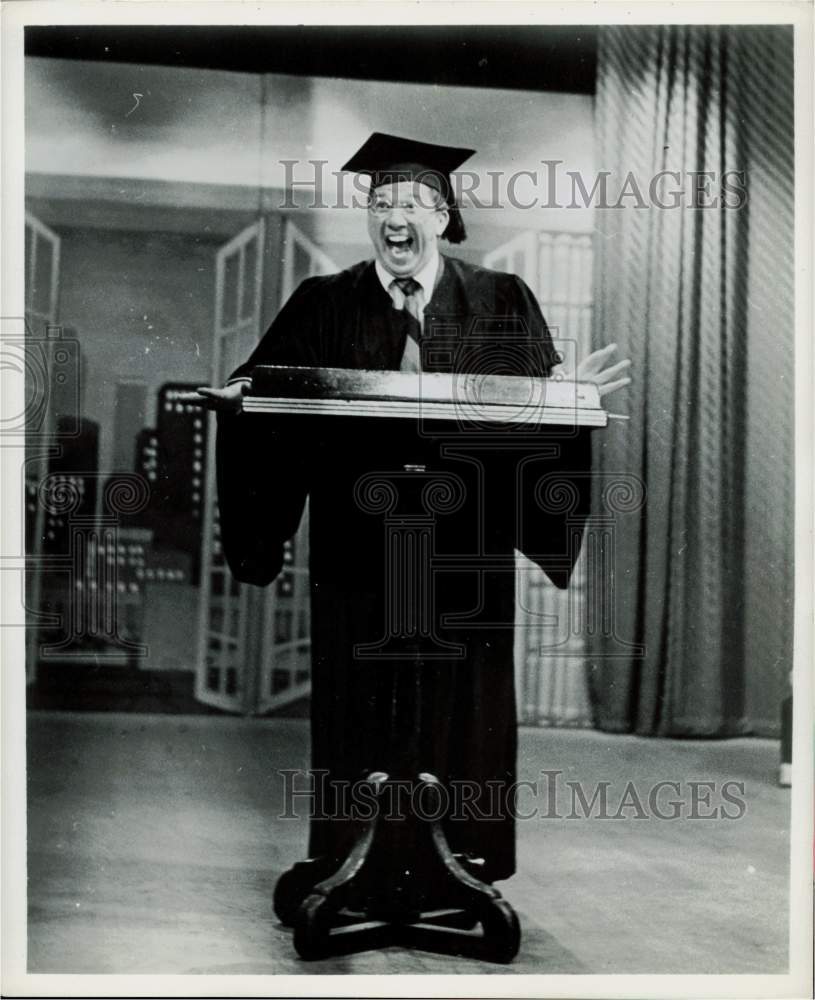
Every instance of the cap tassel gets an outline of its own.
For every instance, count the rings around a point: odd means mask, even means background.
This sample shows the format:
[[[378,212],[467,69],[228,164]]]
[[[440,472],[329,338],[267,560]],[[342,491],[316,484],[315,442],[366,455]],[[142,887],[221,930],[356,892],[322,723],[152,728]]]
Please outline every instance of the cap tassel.
[[[460,211],[457,205],[453,204],[448,206],[448,210],[449,219],[446,227],[442,234],[442,238],[453,244],[460,244],[466,240],[466,231]]]

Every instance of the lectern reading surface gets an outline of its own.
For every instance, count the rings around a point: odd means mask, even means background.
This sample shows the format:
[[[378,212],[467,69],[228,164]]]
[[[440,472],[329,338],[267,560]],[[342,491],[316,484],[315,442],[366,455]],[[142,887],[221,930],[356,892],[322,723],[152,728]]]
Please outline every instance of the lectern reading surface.
[[[609,418],[600,402],[597,385],[565,380],[499,375],[420,373],[275,366],[259,366],[253,370],[252,390],[243,400],[244,412],[426,419],[579,427],[605,427]]]

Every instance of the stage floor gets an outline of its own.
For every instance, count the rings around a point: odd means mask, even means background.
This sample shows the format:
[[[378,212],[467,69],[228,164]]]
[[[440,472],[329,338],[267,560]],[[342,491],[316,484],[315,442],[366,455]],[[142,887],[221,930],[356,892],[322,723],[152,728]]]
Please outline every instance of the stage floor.
[[[518,822],[519,871],[499,888],[518,910],[524,932],[520,954],[510,967],[393,948],[311,963],[300,962],[272,910],[272,890],[278,874],[305,854],[306,820],[280,819],[284,785],[277,769],[308,766],[308,726],[304,720],[33,712],[28,721],[28,971],[40,973],[286,974],[299,973],[651,973],[785,973],[788,935],[789,791],[775,786],[779,744],[767,740],[689,741],[654,740],[584,731],[521,729],[520,778],[544,783],[550,795],[524,790],[520,807],[538,816]],[[599,782],[607,782],[605,818],[598,818],[599,798],[585,819],[568,783],[579,782],[588,807]],[[562,772],[541,780],[540,769]],[[656,791],[657,782],[679,782]],[[689,782],[715,782],[710,789]]]

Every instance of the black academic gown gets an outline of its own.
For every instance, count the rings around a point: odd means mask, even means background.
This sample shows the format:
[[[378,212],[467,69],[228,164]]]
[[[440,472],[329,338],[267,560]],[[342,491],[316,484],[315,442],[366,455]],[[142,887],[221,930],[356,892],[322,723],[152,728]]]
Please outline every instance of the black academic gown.
[[[243,414],[218,419],[218,480],[222,543],[231,570],[240,581],[268,585],[282,568],[282,543],[295,532],[309,496],[312,617],[312,767],[320,777],[318,809],[328,816],[311,820],[310,856],[341,852],[349,825],[332,814],[342,807],[333,790],[375,769],[397,774],[429,771],[453,787],[459,814],[444,821],[452,849],[486,858],[485,878],[508,878],[516,868],[512,799],[517,743],[513,673],[514,549],[534,559],[560,588],[567,585],[588,507],[589,434],[519,426],[507,427],[332,418],[270,418]],[[556,360],[549,332],[534,298],[521,279],[445,257],[443,272],[424,314],[424,370],[546,375]],[[396,311],[369,261],[335,275],[308,279],[294,292],[237,376],[248,374],[256,364],[278,364],[385,370],[398,369],[404,348],[406,314]],[[407,589],[407,606],[415,604],[416,581],[406,569],[405,536],[410,533],[419,546],[430,610],[429,628],[420,636],[393,610],[394,594]],[[566,479],[567,487],[550,493],[543,486]]]

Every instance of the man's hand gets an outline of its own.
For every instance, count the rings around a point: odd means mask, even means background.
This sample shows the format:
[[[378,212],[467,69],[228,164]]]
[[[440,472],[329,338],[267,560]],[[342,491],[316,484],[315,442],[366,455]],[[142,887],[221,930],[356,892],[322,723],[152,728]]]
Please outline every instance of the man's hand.
[[[247,392],[251,383],[246,380],[234,382],[222,388],[204,387],[199,387],[196,391],[202,398],[201,402],[207,409],[219,412],[232,413],[239,413],[242,409],[242,399]]]
[[[563,365],[557,365],[552,370],[552,375],[576,381],[589,382],[596,384],[602,397],[630,384],[632,380],[628,375],[621,375],[632,365],[629,358],[613,364],[608,365],[617,349],[617,345],[612,343],[606,347],[593,352],[586,357],[577,367],[576,371],[572,373],[565,370]]]

